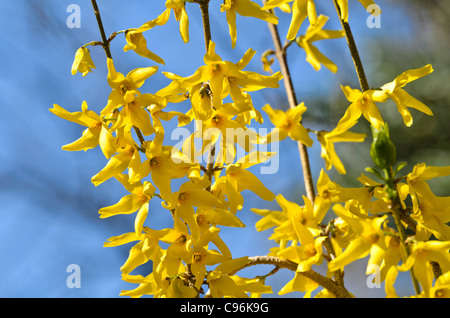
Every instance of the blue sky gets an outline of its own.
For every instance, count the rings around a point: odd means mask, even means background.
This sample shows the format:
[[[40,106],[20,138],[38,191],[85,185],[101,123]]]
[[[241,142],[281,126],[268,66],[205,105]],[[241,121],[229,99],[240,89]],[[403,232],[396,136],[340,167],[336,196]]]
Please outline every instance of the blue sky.
[[[99,208],[117,202],[126,192],[112,180],[96,188],[90,182],[90,178],[106,164],[98,148],[85,152],[67,152],[60,147],[78,138],[83,128],[52,115],[48,110],[55,103],[71,111],[79,111],[83,100],[87,101],[89,108],[98,111],[102,109],[110,90],[106,80],[107,71],[104,52],[98,47],[90,48],[93,60],[97,67],[94,72],[85,77],[69,74],[76,49],[86,43],[100,38],[90,1],[77,1],[81,9],[81,29],[67,28],[66,21],[69,14],[66,10],[73,1],[4,1],[0,3],[0,60],[1,114],[0,190],[1,209],[0,236],[0,297],[117,297],[120,291],[134,286],[121,281],[119,268],[126,259],[129,247],[106,248],[101,247],[108,237],[133,230],[133,215],[100,220],[97,213]],[[184,76],[192,74],[202,63],[204,47],[200,13],[196,5],[190,3],[189,8],[191,42],[183,44],[173,14],[167,25],[147,32],[149,49],[165,59],[166,65],[160,67],[160,71],[170,71]],[[336,75],[324,69],[316,73],[305,61],[304,53],[299,48],[288,55],[298,97],[307,104],[309,99],[323,93],[338,90],[341,81],[357,83],[344,40],[340,39],[318,45],[341,69]],[[213,40],[218,43],[216,51],[225,60],[237,62],[249,47],[258,51],[246,70],[262,72],[259,56],[267,49],[272,47],[265,23],[256,19],[238,17],[238,46],[231,51],[225,16],[219,9],[221,1],[211,0],[211,24]],[[383,10],[381,29],[368,29],[365,24],[368,14],[358,2],[351,1],[350,19],[355,21],[354,33],[363,56],[368,43],[374,40],[400,37],[405,41],[411,41],[407,19],[398,24],[401,10],[385,1],[378,1]],[[127,1],[110,0],[98,2],[107,34],[131,27],[137,27],[161,13],[165,1]],[[263,176],[264,181],[274,193],[286,193],[287,199],[296,200],[302,188],[300,167],[295,144],[287,141],[280,146],[280,168],[278,174]],[[266,240],[269,233],[256,233],[254,223],[259,219],[245,207],[239,216],[246,225],[246,229],[223,229],[221,235],[235,256],[266,254],[272,243]],[[133,68],[154,65],[152,61],[122,50],[125,43],[122,34],[112,42],[111,49],[117,70],[125,74]],[[81,269],[81,289],[71,289],[66,287],[67,269],[69,264],[78,264]],[[151,208],[148,225],[162,228],[168,218],[156,202]],[[276,97],[266,90],[255,94],[254,101],[259,108],[269,101],[275,108],[282,97]],[[159,74],[149,79],[143,88],[153,92],[169,83],[163,75]],[[281,271],[272,282],[276,291],[292,278],[291,273]],[[267,204],[251,193],[245,193],[245,202],[248,207],[263,207]],[[349,268],[349,279],[366,279],[359,265]],[[334,11],[324,10],[331,18],[326,28],[335,29],[339,28]],[[322,160],[312,159],[313,174],[317,177],[323,165]],[[378,60],[366,61],[368,72],[376,71]],[[310,152],[311,158],[320,158],[320,149],[315,145]],[[366,290],[359,291],[370,297],[379,295],[379,290]],[[280,22],[280,32],[285,32],[288,21]],[[266,273],[267,267],[254,270]]]

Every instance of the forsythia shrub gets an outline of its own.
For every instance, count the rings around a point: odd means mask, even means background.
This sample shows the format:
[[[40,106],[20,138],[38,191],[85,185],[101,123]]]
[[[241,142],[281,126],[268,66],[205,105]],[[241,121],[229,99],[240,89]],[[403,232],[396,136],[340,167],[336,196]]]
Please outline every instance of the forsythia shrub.
[[[407,128],[413,124],[411,107],[432,117],[432,110],[407,92],[407,84],[433,73],[432,65],[406,71],[379,88],[369,88],[348,21],[348,7],[357,1],[335,0],[323,5],[334,5],[343,30],[323,29],[329,18],[317,12],[314,0],[268,0],[260,5],[251,0],[224,0],[219,9],[225,14],[233,49],[238,41],[236,14],[266,21],[272,36],[274,48],[261,55],[265,75],[245,70],[256,52],[250,47],[239,61],[224,61],[211,38],[209,22],[209,0],[160,0],[161,11],[143,25],[116,32],[106,38],[97,3],[92,1],[103,41],[88,42],[76,52],[71,73],[85,76],[95,67],[88,46],[102,45],[106,53],[107,83],[112,90],[103,108],[96,112],[83,102],[81,111],[71,112],[56,104],[50,110],[53,114],[86,127],[79,139],[62,148],[71,151],[87,150],[99,146],[105,157],[105,166],[90,180],[96,186],[114,177],[129,193],[112,205],[99,209],[100,218],[136,213],[134,227],[127,233],[109,238],[105,247],[133,243],[128,258],[121,268],[123,281],[139,284],[135,289],[122,291],[121,295],[135,297],[150,295],[158,297],[256,297],[273,292],[264,279],[281,268],[292,270],[292,279],[278,293],[304,292],[306,297],[356,297],[347,290],[343,273],[351,262],[367,257],[367,275],[376,266],[379,270],[379,282],[385,282],[386,297],[398,297],[394,285],[399,273],[410,272],[417,297],[444,297],[450,295],[450,198],[433,195],[427,180],[450,175],[450,167],[439,167],[418,163],[412,171],[401,173],[406,164],[397,162],[396,147],[390,138],[388,123],[379,111],[378,104],[393,100]],[[346,37],[361,87],[340,86],[349,104],[334,129],[317,131],[308,128],[301,116],[308,110],[303,102],[297,102],[286,60],[286,48],[295,43],[306,52],[306,61],[317,71],[323,66],[335,73],[338,67],[314,45],[315,41]],[[178,22],[182,41],[188,43],[190,39],[187,6],[199,6],[203,19],[205,46],[204,63],[186,77],[170,72],[163,72],[171,83],[158,91],[148,92],[141,91],[144,82],[158,72],[158,65],[166,62],[148,48],[146,31],[165,26],[172,14]],[[273,194],[249,168],[272,158],[276,153],[255,150],[256,146],[279,142],[288,137],[298,142],[306,193],[302,199],[303,205],[288,201],[282,194]],[[341,174],[348,172],[335,151],[335,142],[363,142],[367,135],[350,130],[362,119],[372,128],[371,157],[375,166],[366,169],[370,174],[357,172],[360,187],[346,188],[332,181],[323,169],[318,180],[312,180],[307,150],[317,139],[326,170],[334,168]],[[272,230],[270,238],[277,245],[264,256],[235,258],[219,234],[228,227],[245,227],[238,214],[244,205],[243,190],[250,190],[263,200],[276,201],[280,208],[276,211],[252,207],[252,211],[261,217],[255,225],[258,231]],[[137,68],[123,74],[116,69],[109,45],[120,33],[125,35],[124,51],[131,51],[154,62],[156,66]],[[259,110],[252,102],[252,91],[278,88],[283,80],[290,108],[285,112],[267,104]],[[167,132],[163,124],[175,118],[181,128],[195,121],[195,130],[180,148],[163,143]],[[160,200],[162,212],[173,220],[173,227],[156,230],[145,224],[151,200]],[[261,264],[271,264],[276,268],[265,276],[246,278],[237,275],[240,270]],[[261,135],[250,129],[254,122],[262,123],[262,110],[267,114],[273,127],[270,133]],[[290,19],[283,47],[276,25],[279,19]],[[187,113],[167,110],[166,106],[189,101],[191,108]],[[137,267],[150,262],[153,271],[146,276],[132,274]],[[315,268],[326,263],[327,274],[320,274]],[[375,4],[370,0],[358,0],[365,7]],[[305,34],[298,35],[301,25],[308,24]],[[173,179],[182,179],[181,186],[174,188]],[[272,72],[276,60],[281,71]],[[245,150],[245,156],[238,157],[239,149]],[[207,158],[206,165],[198,158]]]

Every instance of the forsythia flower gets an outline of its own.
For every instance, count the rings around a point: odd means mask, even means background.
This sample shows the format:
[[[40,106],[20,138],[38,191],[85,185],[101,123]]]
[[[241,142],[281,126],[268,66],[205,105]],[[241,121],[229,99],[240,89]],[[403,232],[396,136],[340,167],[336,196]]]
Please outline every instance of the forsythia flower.
[[[110,158],[104,168],[91,178],[91,182],[96,186],[97,186],[109,179],[118,175],[128,168],[130,177],[138,169],[140,162],[140,157],[138,149],[133,146],[127,144],[123,147],[117,149],[116,154]]]
[[[115,108],[131,103],[140,92],[138,90],[144,83],[146,79],[153,75],[157,72],[158,68],[157,66],[142,68],[138,68],[131,71],[125,76],[121,73],[116,71],[114,64],[112,59],[108,58],[107,60],[108,72],[107,80],[112,90],[108,98],[108,102],[105,108],[101,111],[101,115],[103,116],[111,112]]]
[[[90,72],[92,72],[91,69],[96,67],[95,66],[91,58],[89,49],[85,47],[80,47],[76,52],[74,61],[72,67],[71,71],[72,75],[74,75],[78,72],[82,73],[83,76],[85,76]]]
[[[156,189],[150,182],[146,181],[143,183],[139,182],[135,183],[130,183],[128,180],[128,175],[121,174],[115,177],[117,178],[131,194],[124,196],[115,205],[104,207],[99,210],[100,218],[105,218],[120,214],[130,214],[138,211],[135,221],[135,230],[137,236],[142,232],[144,222],[148,213],[149,202],[153,196]]]
[[[187,43],[189,40],[189,20],[185,7],[185,0],[167,0],[165,6],[166,4],[166,8],[172,9],[174,12],[176,20],[180,22],[179,31],[184,43]]]
[[[270,153],[252,152],[246,156],[237,160],[236,164],[231,164],[227,166],[225,180],[226,178],[226,193],[230,206],[230,211],[235,214],[237,210],[242,208],[241,203],[243,200],[241,192],[247,189],[253,192],[263,199],[272,202],[275,196],[252,172],[245,170],[258,163],[264,162],[274,155],[274,153]]]
[[[432,178],[446,176],[450,175],[450,167],[441,167],[427,166],[423,163],[415,166],[412,172],[406,176],[406,180],[412,200],[413,206],[413,212],[410,216],[414,219],[422,226],[433,233],[438,239],[445,240],[450,240],[450,228],[447,224],[450,220],[450,197],[439,197],[433,194],[427,182],[426,181]]]
[[[229,28],[229,32],[231,37],[232,45],[233,49],[235,47],[237,35],[236,24],[236,13],[242,16],[250,17],[254,17],[265,21],[270,23],[277,24],[278,22],[278,18],[272,14],[264,10],[256,3],[252,1],[248,0],[224,0],[224,2],[221,6],[221,11],[226,13],[226,17]]]
[[[303,22],[307,16],[311,25],[315,25],[317,22],[317,15],[314,0],[294,0],[294,3],[292,5],[292,16],[291,21],[286,37],[289,40],[294,40]]]
[[[123,49],[126,53],[126,51],[132,50],[139,55],[150,59],[156,62],[161,64],[165,64],[164,60],[160,57],[151,51],[147,47],[147,42],[145,38],[142,33],[135,30],[128,30],[125,34],[127,45],[125,45]]]
[[[326,23],[329,18],[321,14],[318,18],[317,23],[310,25],[307,30],[305,35],[296,38],[296,43],[305,50],[306,54],[306,61],[310,63],[316,71],[320,70],[322,64],[330,70],[331,72],[336,73],[337,71],[337,66],[328,58],[319,51],[312,43],[313,42],[326,39],[330,39],[342,37],[345,35],[343,30],[336,31],[332,30],[324,30],[322,29]]]
[[[431,241],[423,242],[419,241],[411,245],[411,253],[405,263],[398,267],[398,270],[403,271],[407,271],[412,268],[415,276],[419,282],[423,290],[423,297],[429,297],[429,293],[432,285],[433,275],[432,267],[430,263],[432,261],[437,262],[440,266],[443,273],[450,271],[450,256],[449,252],[450,246],[450,242],[448,241],[443,242],[439,241]]]
[[[405,124],[408,127],[412,125],[413,121],[412,117],[407,107],[414,108],[430,116],[433,116],[432,111],[425,105],[410,95],[402,88],[408,83],[427,75],[433,72],[433,67],[429,64],[421,68],[408,70],[397,76],[395,80],[382,86],[381,89],[383,95],[378,98],[392,99],[395,103],[399,112],[402,116]]]
[[[341,254],[340,254],[327,265],[330,272],[340,269],[356,260],[364,257],[370,254],[371,258],[369,264],[373,263],[372,259],[377,260],[384,256],[386,248],[384,234],[381,226],[386,220],[388,216],[378,217],[373,219],[353,218],[351,214],[341,205],[335,205],[333,208],[334,212],[347,223],[359,235],[351,240],[349,244]]]
[[[303,113],[307,110],[303,102],[294,108],[291,108],[284,112],[281,110],[273,109],[269,104],[265,105],[262,109],[268,114],[270,121],[274,124],[276,128],[270,133],[265,137],[267,143],[279,141],[284,139],[289,136],[291,139],[302,142],[304,144],[309,147],[311,147],[313,143],[312,139],[309,137],[308,132],[301,123]]]
[[[384,123],[378,108],[374,102],[383,101],[383,98],[378,98],[378,95],[375,90],[369,90],[362,92],[357,89],[352,89],[347,86],[345,87],[341,86],[341,87],[347,99],[352,103],[347,109],[345,113],[338,123],[336,130],[347,131],[356,124],[362,114],[368,122],[377,129],[379,130]]]
[[[200,230],[197,221],[194,209],[194,206],[199,208],[206,209],[218,208],[223,209],[227,208],[226,204],[219,201],[217,197],[212,194],[208,191],[204,190],[210,182],[205,176],[202,180],[196,182],[188,181],[181,185],[178,191],[172,193],[171,199],[166,207],[167,209],[174,210],[174,219],[178,222],[180,218],[187,224],[190,230],[193,240],[196,241],[200,238]]]
[[[294,1],[292,0],[270,0],[266,1],[262,9],[265,10],[269,10],[274,8],[278,8],[284,12],[289,13],[292,11],[290,6],[288,3]]]
[[[317,132],[317,138],[321,145],[321,156],[325,161],[327,170],[330,170],[333,165],[339,173],[343,174],[347,173],[346,172],[345,168],[341,161],[337,155],[335,150],[334,143],[339,142],[363,142],[365,138],[366,134],[340,130],[336,128],[330,132],[322,131]]]
[[[58,105],[54,104],[52,109],[49,110],[54,114],[62,118],[79,124],[88,128],[83,131],[82,137],[70,144],[63,146],[62,149],[70,151],[75,151],[91,149],[99,145],[104,155],[108,160],[116,151],[114,138],[110,132],[106,123],[94,112],[87,109],[88,107],[86,101],[83,101],[82,106],[82,112],[69,112]]]

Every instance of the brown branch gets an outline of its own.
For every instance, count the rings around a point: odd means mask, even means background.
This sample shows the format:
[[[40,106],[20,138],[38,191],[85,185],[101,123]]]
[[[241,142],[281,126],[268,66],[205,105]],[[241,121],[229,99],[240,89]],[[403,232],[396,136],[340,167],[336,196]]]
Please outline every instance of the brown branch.
[[[349,23],[340,18],[339,19],[341,24],[343,28],[347,42],[355,67],[360,84],[361,88],[363,92],[369,89],[367,78],[365,74],[364,68],[360,57],[358,51]],[[335,7],[339,17],[341,17],[341,10],[336,0],[334,0]]]
[[[264,264],[267,265],[273,265],[279,268],[285,268],[295,272],[307,278],[312,280],[318,284],[322,287],[326,289],[336,297],[339,298],[351,298],[353,297],[344,287],[340,285],[332,279],[324,276],[312,270],[310,270],[303,272],[297,272],[298,264],[289,260],[284,260],[276,257],[270,256],[257,256],[253,257],[249,257],[249,262],[245,265],[229,274],[229,276],[235,275],[239,271],[243,269],[251,266]]]
[[[275,55],[279,63],[284,82],[285,88],[287,95],[289,106],[291,108],[295,108],[298,104],[297,99],[293,85],[291,75],[288,66],[286,56],[286,49],[288,45],[284,46],[281,43],[278,31],[277,26],[269,22],[268,25],[275,48]],[[313,180],[312,176],[307,148],[302,142],[297,141],[302,168],[306,194],[311,203],[315,201],[315,193]]]

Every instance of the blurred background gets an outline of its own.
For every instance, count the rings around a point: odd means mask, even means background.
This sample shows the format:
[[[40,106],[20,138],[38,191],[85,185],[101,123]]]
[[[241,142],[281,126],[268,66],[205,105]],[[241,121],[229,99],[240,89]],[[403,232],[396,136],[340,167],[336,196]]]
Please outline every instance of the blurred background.
[[[73,1],[36,1],[0,1],[0,79],[2,112],[0,118],[0,208],[0,297],[118,297],[120,291],[137,287],[121,280],[119,267],[126,261],[130,245],[111,248],[102,247],[109,237],[133,230],[134,214],[99,220],[98,209],[115,203],[127,192],[113,179],[95,188],[89,179],[107,164],[99,149],[82,152],[65,152],[60,147],[79,138],[84,128],[55,116],[47,110],[55,103],[72,112],[79,111],[84,99],[92,110],[101,111],[111,90],[106,81],[107,73],[105,55],[101,47],[89,47],[96,69],[85,77],[70,72],[75,52],[81,45],[101,38],[90,0],[77,1],[81,15],[81,28],[69,28],[66,22],[72,12],[66,10]],[[399,160],[409,162],[405,171],[420,162],[440,166],[449,165],[449,63],[450,4],[447,0],[422,1],[418,0],[376,1],[382,11],[380,28],[369,28],[366,23],[369,15],[358,1],[349,0],[350,22],[371,87],[378,87],[392,80],[403,71],[432,64],[435,72],[425,78],[409,84],[406,90],[431,108],[436,116],[430,117],[413,110],[414,125],[409,128],[405,128],[393,102],[380,105],[380,111],[390,125],[392,138],[398,148]],[[336,75],[323,68],[317,72],[306,62],[304,51],[292,44],[288,50],[288,58],[298,99],[309,108],[304,117],[304,125],[313,129],[332,129],[349,104],[338,85],[359,86],[348,49],[344,38],[318,42],[317,47],[339,67]],[[190,75],[203,63],[204,47],[200,11],[197,4],[186,4],[190,22],[190,42],[183,45],[173,13],[167,24],[145,33],[149,49],[165,59],[165,65],[159,65],[159,71],[169,71],[184,76]],[[260,55],[273,46],[265,21],[237,16],[237,47],[232,51],[224,12],[220,12],[221,0],[212,0],[210,9],[212,36],[217,45],[216,52],[225,60],[237,62],[249,47],[258,51],[246,70],[263,72]],[[257,233],[253,225],[260,218],[250,211],[249,207],[279,209],[275,202],[265,202],[251,192],[245,191],[245,208],[237,214],[247,228],[223,228],[221,235],[235,257],[267,254],[273,243],[267,240],[271,231]],[[163,12],[165,1],[99,1],[98,3],[107,35],[115,31],[139,26]],[[303,185],[296,143],[286,140],[279,145],[279,173],[260,177],[275,194],[281,193],[288,199],[302,204]],[[370,135],[363,144],[339,144],[336,149],[347,169],[348,175],[340,175],[333,170],[327,172],[333,180],[344,186],[358,186],[356,179],[371,162],[369,154]],[[365,261],[361,260],[346,268],[346,281],[351,292],[362,297],[384,297],[384,287],[370,289],[366,286]],[[120,33],[110,46],[117,70],[125,74],[134,68],[156,65],[152,61],[122,50],[126,42]],[[283,85],[277,90],[264,89],[252,95],[255,106],[259,108],[270,102],[273,108],[288,109]],[[152,202],[146,226],[158,229],[170,226],[170,217],[158,202]],[[325,28],[336,30],[340,27],[331,1],[317,3],[317,11],[331,17]],[[266,280],[276,293],[294,276],[285,269]],[[69,264],[78,264],[81,270],[81,288],[68,288],[66,284]],[[146,81],[141,91],[153,93],[170,82],[159,73]],[[313,174],[316,180],[324,164],[320,156],[320,145],[316,141],[310,152]],[[448,178],[438,178],[432,185],[436,195],[449,195],[450,185]],[[405,274],[396,284],[398,294],[404,297],[412,293],[410,278]],[[252,277],[269,272],[272,267],[260,266],[240,274]],[[280,20],[279,29],[283,39],[289,24],[289,17],[279,12]],[[369,133],[365,124],[361,123],[353,130]],[[184,110],[181,105],[171,105],[173,110]],[[266,117],[262,127],[272,127]],[[302,293],[291,293],[287,297],[299,297]],[[300,31],[305,32],[306,22]]]

